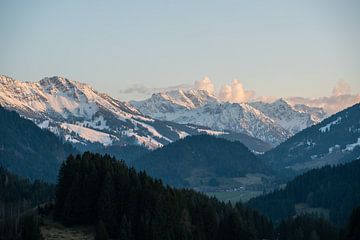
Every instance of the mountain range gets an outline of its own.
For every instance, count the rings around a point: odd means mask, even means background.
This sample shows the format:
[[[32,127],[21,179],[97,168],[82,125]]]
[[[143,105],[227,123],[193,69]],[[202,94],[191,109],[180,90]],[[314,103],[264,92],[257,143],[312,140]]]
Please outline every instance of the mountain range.
[[[45,78],[36,82],[23,82],[4,76],[0,76],[0,105],[8,109],[17,111],[22,116],[34,121],[39,127],[48,129],[80,149],[87,149],[99,146],[105,147],[114,146],[140,145],[152,150],[187,136],[205,133],[218,136],[231,137],[242,142],[254,151],[261,152],[268,150],[272,145],[247,135],[233,133],[229,131],[222,131],[214,130],[208,127],[191,123],[187,124],[181,124],[174,122],[146,116],[129,103],[119,101],[105,94],[98,92],[88,85],[60,77]],[[193,101],[194,107],[203,104],[194,96]],[[204,94],[204,101],[209,101],[210,97]]]
[[[299,104],[291,105],[283,99],[279,99],[271,103],[260,102],[244,103],[234,103],[221,101],[214,96],[203,90],[174,90],[172,91],[153,94],[150,98],[140,101],[132,101],[130,102],[137,110],[145,115],[164,120],[185,124],[191,123],[196,125],[205,126],[218,131],[227,131],[239,133],[243,133],[269,143],[273,145],[277,145],[296,133],[322,120],[327,115],[321,108],[311,107]]]
[[[176,90],[154,94],[148,99],[141,101],[122,102],[95,90],[91,86],[61,77],[45,78],[36,82],[23,82],[4,76],[0,76],[0,105],[9,110],[14,110],[40,127],[51,131],[81,151],[89,150],[104,153],[109,153],[131,162],[139,159],[150,150],[158,148],[191,135],[208,134],[234,141],[239,141],[256,154],[267,153],[261,156],[266,162],[280,169],[288,169],[294,171],[302,171],[327,164],[334,164],[357,158],[359,154],[359,103],[322,121],[328,115],[323,109],[302,104],[291,104],[287,99],[279,99],[271,103],[262,102],[238,103],[224,102],[203,90]],[[276,145],[275,149],[269,150]]]

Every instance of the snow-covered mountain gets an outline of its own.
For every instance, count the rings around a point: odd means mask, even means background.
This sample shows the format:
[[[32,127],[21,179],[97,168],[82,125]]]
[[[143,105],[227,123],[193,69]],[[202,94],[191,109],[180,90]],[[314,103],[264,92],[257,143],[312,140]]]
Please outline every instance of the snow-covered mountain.
[[[223,102],[219,100],[214,96],[210,95],[205,91],[197,90],[185,91],[179,90],[175,91],[154,94],[148,99],[141,101],[135,101],[129,102],[139,111],[146,115],[163,120],[172,121],[183,124],[190,123],[209,127],[214,130],[242,133],[255,137],[272,144],[276,145],[303,129],[312,125],[322,120],[326,115],[321,108],[313,108],[303,105],[290,106],[283,98],[271,103],[256,102],[252,103],[235,103]]]
[[[15,110],[23,116],[32,120],[42,128],[46,128],[61,136],[66,140],[73,143],[78,144],[100,143],[106,146],[114,144],[124,145],[131,144],[140,144],[150,148],[155,148],[192,134],[199,134],[202,130],[192,127],[169,122],[160,121],[143,115],[130,105],[119,101],[105,94],[100,93],[94,90],[91,86],[64,78],[60,77],[45,78],[37,82],[23,82],[4,76],[0,76],[0,105],[6,108]]]
[[[225,131],[216,131],[204,126],[197,126],[193,124],[181,124],[173,122],[160,120],[144,115],[128,103],[119,101],[105,94],[95,91],[91,86],[61,77],[45,78],[36,82],[22,82],[6,76],[0,76],[0,105],[8,109],[15,110],[23,116],[35,122],[39,127],[48,129],[60,136],[65,140],[72,143],[81,149],[89,149],[89,147],[98,147],[114,145],[118,146],[133,145],[140,145],[153,149],[190,135],[209,134],[240,141],[255,152],[263,152],[269,149],[271,145],[249,136]],[[216,99],[202,92],[186,93],[179,92],[170,96],[165,99],[174,101],[179,108],[189,109],[201,106]]]
[[[167,92],[155,93],[148,99],[141,101],[131,101],[130,103],[143,114],[159,119],[164,120],[172,120],[177,117],[174,116],[184,111],[198,108],[203,106],[209,103],[216,103],[220,101],[214,96],[203,90],[175,90]]]
[[[277,124],[293,135],[310,126],[322,120],[327,114],[320,108],[312,108],[305,105],[298,105],[292,106],[285,100],[281,98],[271,103],[257,102],[253,102],[249,104],[257,109],[273,120]]]

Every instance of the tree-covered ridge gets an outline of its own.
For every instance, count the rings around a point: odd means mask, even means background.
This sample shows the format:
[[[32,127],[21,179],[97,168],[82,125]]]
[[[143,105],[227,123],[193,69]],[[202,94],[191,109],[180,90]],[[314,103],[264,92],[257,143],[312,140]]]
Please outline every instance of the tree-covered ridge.
[[[37,217],[33,213],[36,206],[40,204],[47,203],[53,199],[55,190],[54,186],[37,180],[33,182],[29,180],[10,173],[2,167],[0,167],[0,239],[12,239],[16,240],[25,239],[40,239],[39,222]]]
[[[309,215],[302,215],[295,218],[289,218],[285,220],[281,221],[281,222],[277,228],[277,232],[278,240],[318,240],[322,239],[327,240],[335,240],[340,239],[338,231],[333,225],[324,219]]]
[[[145,170],[152,176],[160,178],[165,182],[174,186],[194,186],[185,179],[195,177],[200,180],[204,178],[231,177],[238,177],[243,176],[248,173],[269,173],[269,169],[265,165],[263,161],[256,156],[246,147],[242,143],[235,141],[230,141],[212,136],[206,135],[200,135],[196,136],[190,136],[165,146],[162,148],[155,150],[135,161],[135,168]]]
[[[360,239],[360,206],[354,209],[353,210],[347,225],[345,230],[343,239],[350,240],[355,240]]]
[[[263,213],[276,221],[296,214],[295,208],[295,204],[304,203],[311,208],[321,208],[329,210],[329,216],[331,221],[341,225],[345,224],[351,213],[352,209],[360,204],[360,159],[346,164],[335,166],[327,166],[320,169],[315,169],[301,175],[288,183],[284,189],[278,190],[266,195],[260,196],[249,201],[249,206],[259,209]]]
[[[331,116],[320,123],[305,129],[288,139],[284,142],[264,154],[263,158],[274,166],[281,168],[287,167],[296,170],[300,169],[304,170],[318,166],[322,166],[326,164],[337,164],[353,160],[359,157],[360,153],[360,146],[357,144],[360,138],[360,102],[350,107]]]
[[[255,211],[238,204],[234,207],[229,204],[222,203],[214,198],[210,198],[203,194],[190,190],[179,190],[168,186],[164,186],[160,180],[155,180],[142,171],[138,173],[132,168],[126,167],[124,163],[116,160],[107,155],[103,156],[86,152],[81,156],[70,156],[67,161],[62,164],[59,174],[59,179],[56,191],[55,218],[68,226],[83,224],[98,225],[98,234],[114,238],[129,239],[243,239],[254,239],[271,238],[273,233],[272,224],[264,217]]]
[[[25,176],[34,179],[39,179],[51,182],[55,182],[58,170],[61,163],[70,153],[74,152],[73,148],[68,144],[63,144],[61,140],[52,133],[46,130],[42,130],[31,121],[20,117],[16,112],[7,110],[0,106],[0,165],[21,176]]]
[[[33,182],[25,178],[20,177],[7,171],[7,170],[0,166],[0,202],[4,203],[9,203],[13,204],[20,203],[25,201],[34,205],[50,201],[54,196],[54,186],[37,180]]]

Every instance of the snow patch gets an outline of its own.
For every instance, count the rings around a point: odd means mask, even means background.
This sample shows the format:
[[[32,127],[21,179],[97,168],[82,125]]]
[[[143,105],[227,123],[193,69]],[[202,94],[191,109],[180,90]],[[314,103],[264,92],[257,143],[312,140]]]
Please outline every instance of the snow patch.
[[[80,125],[84,127],[90,127],[94,129],[105,130],[109,130],[109,125],[108,127],[106,121],[103,116],[100,116],[90,121],[77,122],[77,125]]]
[[[46,120],[37,125],[41,128],[44,129],[45,128],[49,128],[49,125],[50,121],[48,120]]]
[[[205,133],[209,135],[218,136],[218,135],[229,134],[226,132],[222,131],[218,131],[206,129],[198,129],[198,132],[201,133]]]
[[[333,125],[339,124],[341,120],[341,117],[338,117],[337,120],[334,121],[330,123],[323,127],[319,128],[319,132],[320,131],[323,133],[330,131],[330,127]]]
[[[338,144],[334,145],[334,146],[329,148],[329,154],[333,153],[335,151],[340,149],[340,145],[336,145]]]
[[[111,145],[113,142],[112,138],[116,138],[115,139],[117,138],[108,134],[91,129],[85,127],[72,124],[64,123],[63,123],[59,126],[62,128],[68,130],[77,134],[82,138],[87,140],[91,142],[98,142],[104,145],[105,146]]]
[[[360,147],[360,138],[358,138],[357,142],[352,144],[347,144],[345,150],[348,151],[353,151],[355,147]]]

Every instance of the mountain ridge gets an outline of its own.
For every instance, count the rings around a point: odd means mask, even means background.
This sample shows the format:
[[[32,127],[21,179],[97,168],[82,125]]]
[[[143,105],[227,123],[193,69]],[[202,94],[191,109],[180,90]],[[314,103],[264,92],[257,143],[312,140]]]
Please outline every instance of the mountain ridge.
[[[302,171],[316,167],[322,166],[328,164],[335,164],[344,162],[360,157],[360,102],[327,118],[317,124],[305,129],[291,137],[281,144],[267,152],[261,157],[280,168],[286,168],[298,171]]]
[[[115,99],[106,94],[97,92],[90,85],[61,77],[48,77],[35,82],[22,82],[6,76],[0,76],[0,104],[11,110],[15,110],[21,115],[31,120],[41,127],[51,131],[82,150],[86,146],[93,149],[92,145],[115,146],[140,145],[152,149],[160,147],[189,135],[194,135],[204,133],[222,135],[230,133],[223,131],[213,131],[206,127],[159,120],[142,114],[130,104]],[[197,105],[201,104],[201,100],[188,94],[187,99]],[[264,147],[255,148],[255,151],[261,152],[268,148],[263,143]],[[240,142],[242,137],[238,135]],[[247,141],[243,136],[243,141]],[[208,95],[203,94],[204,98]]]
[[[282,142],[299,131],[316,123],[324,118],[326,114],[321,108],[317,108],[297,105],[296,107],[291,105],[282,98],[272,103],[259,102],[241,103],[224,102],[205,91],[199,90],[178,90],[176,91],[162,92],[154,94],[149,98],[141,101],[129,101],[139,112],[152,117],[184,124],[190,123],[209,127],[214,130],[223,131],[229,131],[239,133],[243,133],[258,138],[271,144],[276,145]],[[189,106],[183,98],[176,98],[180,93],[183,95],[188,93],[200,100],[201,104]],[[209,97],[204,97],[205,93]],[[287,118],[283,118],[286,114]]]

